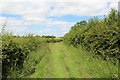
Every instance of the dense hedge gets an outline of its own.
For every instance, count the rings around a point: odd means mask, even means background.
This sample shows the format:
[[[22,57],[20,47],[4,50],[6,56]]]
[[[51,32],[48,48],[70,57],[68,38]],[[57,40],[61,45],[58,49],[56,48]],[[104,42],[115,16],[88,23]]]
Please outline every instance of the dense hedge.
[[[36,49],[39,45],[38,41],[36,41],[32,36],[28,36],[22,40],[25,40],[23,41],[19,40],[21,39],[17,39],[13,36],[9,34],[5,34],[3,35],[2,36],[2,64],[3,68],[2,66],[3,71],[2,74],[3,78],[5,78],[9,75],[11,70],[18,69],[22,68],[24,60],[25,60],[29,52],[30,52]],[[18,40],[16,43],[15,39]]]
[[[96,55],[101,55],[104,60],[108,60],[106,59],[111,58],[118,60],[116,59],[120,59],[120,49],[119,51],[120,47],[120,25],[118,25],[118,14],[117,10],[113,9],[111,9],[111,12],[110,10],[109,15],[104,17],[104,19],[99,19],[96,17],[92,19],[90,19],[87,21],[82,21],[75,24],[71,29],[64,37],[64,42],[66,42],[76,47],[82,46],[89,51],[93,51],[95,54]]]
[[[2,38],[2,69],[3,69],[2,73],[2,77],[4,78],[8,78],[11,76],[9,76],[13,70],[21,71],[19,70],[23,68],[24,59],[25,60],[30,52],[33,51],[38,50],[36,49],[41,47],[41,44],[44,44],[52,42],[52,43],[54,42],[58,42],[62,39],[45,38],[39,37],[34,36],[30,34],[23,37],[18,36],[14,36],[14,35],[9,33],[5,31],[2,31],[2,36],[1,34]]]

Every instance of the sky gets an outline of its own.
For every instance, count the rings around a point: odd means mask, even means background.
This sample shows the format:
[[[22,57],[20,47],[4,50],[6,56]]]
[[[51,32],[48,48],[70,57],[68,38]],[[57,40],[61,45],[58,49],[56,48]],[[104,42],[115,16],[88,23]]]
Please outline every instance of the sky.
[[[65,33],[67,33],[75,23],[84,20],[88,21],[87,20],[96,16],[101,19],[106,15],[108,14],[111,8],[119,9],[118,8],[118,1],[120,0],[0,0],[0,29],[4,23],[5,25],[6,23],[6,27],[5,29],[9,31],[12,31],[13,34],[18,35],[24,35],[29,33],[33,33],[35,35],[41,35],[39,36],[46,35],[53,35],[59,37],[61,37],[65,35]]]

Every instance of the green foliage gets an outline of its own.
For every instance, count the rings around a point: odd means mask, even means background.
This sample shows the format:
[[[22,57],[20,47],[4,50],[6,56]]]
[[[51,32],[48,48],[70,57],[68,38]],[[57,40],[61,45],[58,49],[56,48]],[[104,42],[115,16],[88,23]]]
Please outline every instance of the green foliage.
[[[40,44],[36,43],[35,39],[31,37],[27,37],[24,39],[25,41],[23,45],[21,41],[20,43],[22,44],[17,43],[14,41],[15,37],[11,35],[7,34],[3,34],[5,35],[2,35],[2,53],[3,59],[2,57],[3,67],[3,78],[8,76],[10,74],[9,71],[13,69],[13,70],[16,69],[21,69],[23,65],[23,63],[29,52],[30,52],[36,49],[39,45]]]
[[[88,22],[82,21],[83,22],[79,22],[73,26],[69,32],[70,33],[67,33],[64,37],[64,42],[70,43],[69,44],[74,46],[77,47],[80,45],[89,51],[94,51],[95,55],[101,55],[101,57],[105,60],[107,60],[111,58],[115,60],[120,59],[120,54],[119,50],[120,46],[120,26],[118,24],[118,13],[115,9],[111,9],[111,10],[108,16],[107,15],[104,19],[100,20],[96,17],[92,19],[88,20]]]
[[[41,37],[48,38],[57,38],[54,36],[43,36]]]
[[[47,45],[43,46],[44,47],[37,52],[39,53],[31,53],[29,58],[30,62],[27,61],[25,64],[27,68],[25,68],[24,72],[30,74],[25,78],[118,78],[118,65],[115,65],[110,62],[103,61],[100,57],[98,58],[92,58],[94,54],[92,54],[84,49],[80,46],[79,49],[72,46],[66,45],[68,44],[64,44],[61,42],[59,43],[51,43]],[[44,56],[41,61],[37,64],[35,68],[36,68],[34,73],[32,74],[31,75],[31,70],[34,71],[34,68],[29,70],[32,66],[35,60],[40,57],[41,54],[40,53],[44,54]],[[43,50],[43,52],[39,52],[42,50]],[[37,58],[36,56],[37,54]],[[31,66],[29,66],[30,64]],[[30,67],[27,67],[28,66]]]
[[[3,71],[3,78],[8,78],[12,76],[14,75],[11,75],[11,72],[18,71],[18,72],[23,68],[23,64],[25,60],[28,56],[29,53],[36,50],[41,47],[41,44],[49,43],[52,42],[52,43],[61,41],[61,39],[47,38],[38,37],[31,35],[33,34],[29,34],[27,35],[22,37],[16,36],[15,36],[11,33],[6,32],[8,31],[2,30],[2,57],[3,69],[2,67]],[[10,74],[11,76],[9,76]]]

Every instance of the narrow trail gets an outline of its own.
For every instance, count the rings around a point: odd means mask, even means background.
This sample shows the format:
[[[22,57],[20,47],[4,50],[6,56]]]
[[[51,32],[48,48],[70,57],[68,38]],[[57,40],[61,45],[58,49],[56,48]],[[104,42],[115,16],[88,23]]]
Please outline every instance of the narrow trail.
[[[49,44],[50,52],[49,57],[49,61],[47,65],[45,67],[45,73],[44,77],[49,78],[49,77],[56,78],[69,78],[82,77],[83,72],[81,71],[80,70],[80,63],[79,65],[76,61],[80,58],[76,58],[78,55],[79,57],[79,55],[73,52],[62,43],[55,43],[53,44]],[[85,73],[84,76],[86,76],[90,77],[91,76],[87,73]]]
[[[37,64],[35,73],[34,73],[29,77],[34,78],[93,78],[108,77],[108,78],[114,75],[117,76],[118,68],[112,64],[109,65],[108,62],[106,62],[100,59],[94,58],[90,52],[88,52],[80,47],[79,49],[75,48],[72,46],[67,45],[61,42],[57,43],[49,43],[46,48],[42,50],[45,56],[41,59],[41,61]]]

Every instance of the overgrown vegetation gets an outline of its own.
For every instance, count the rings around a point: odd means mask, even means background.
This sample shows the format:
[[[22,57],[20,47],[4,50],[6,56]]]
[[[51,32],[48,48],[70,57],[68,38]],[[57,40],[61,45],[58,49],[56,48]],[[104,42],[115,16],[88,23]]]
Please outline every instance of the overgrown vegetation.
[[[54,43],[52,42],[58,42],[62,40],[60,39],[55,39],[47,38],[37,37],[30,34],[23,37],[17,36],[15,36],[11,33],[6,32],[4,29],[4,28],[3,26],[2,35],[1,33],[2,39],[2,66],[3,64],[2,70],[3,68],[2,77],[5,78],[16,77],[17,73],[13,75],[11,75],[11,73],[17,71],[15,72],[20,72],[23,67],[24,62],[26,58],[27,58],[29,53],[31,53],[31,52],[36,50],[45,44],[49,42],[50,44],[50,42]]]
[[[2,72],[2,77],[5,78],[21,78],[46,77],[44,78],[53,76],[58,77],[72,77],[70,78],[79,77],[83,77],[81,78],[88,77],[105,77],[116,78],[118,77],[117,73],[118,71],[117,67],[118,65],[117,63],[120,58],[120,26],[118,23],[119,18],[118,13],[115,9],[111,9],[111,10],[108,16],[107,17],[106,15],[104,19],[99,19],[96,17],[87,21],[85,21],[77,22],[65,36],[64,35],[64,42],[69,44],[58,43],[54,44],[52,43],[63,41],[63,39],[61,38],[57,38],[54,36],[34,36],[31,34],[29,34],[25,36],[16,36],[11,33],[8,33],[3,27],[1,36],[2,38],[2,67],[3,71]],[[111,64],[110,60],[114,62],[114,64]],[[73,46],[68,46],[68,44],[72,45]],[[52,72],[53,69],[55,73]],[[94,58],[94,57],[98,57],[99,58]],[[43,59],[41,58],[46,57]]]
[[[67,45],[69,44],[65,44],[62,42],[58,43],[50,43],[46,48],[45,45],[42,49],[43,52],[41,53],[45,53],[45,54],[42,60],[37,64],[35,68],[35,72],[32,74],[27,76],[27,78],[118,78],[118,65],[115,65],[110,62],[110,61],[108,62],[104,61],[100,58],[92,58],[93,54],[92,53],[87,51],[80,46],[79,49],[76,48],[72,46]],[[29,60],[30,58],[32,66],[34,62],[33,61],[34,57],[36,60],[35,56],[38,55],[40,56],[40,54],[36,52],[37,53],[30,54]],[[28,68],[23,71],[28,72],[29,72],[29,68]],[[34,71],[34,67],[33,69],[30,71]],[[41,49],[40,50],[41,52]]]
[[[99,55],[105,60],[111,59],[114,60],[114,64],[116,64],[117,60],[120,59],[120,25],[118,25],[118,14],[117,10],[113,9],[112,8],[108,16],[105,16],[104,19],[99,19],[96,17],[92,19],[90,19],[87,21],[82,21],[75,24],[71,29],[64,37],[64,42],[65,42],[76,47],[79,47],[80,45],[85,48],[85,49],[89,51],[92,51],[96,54],[94,55]]]

